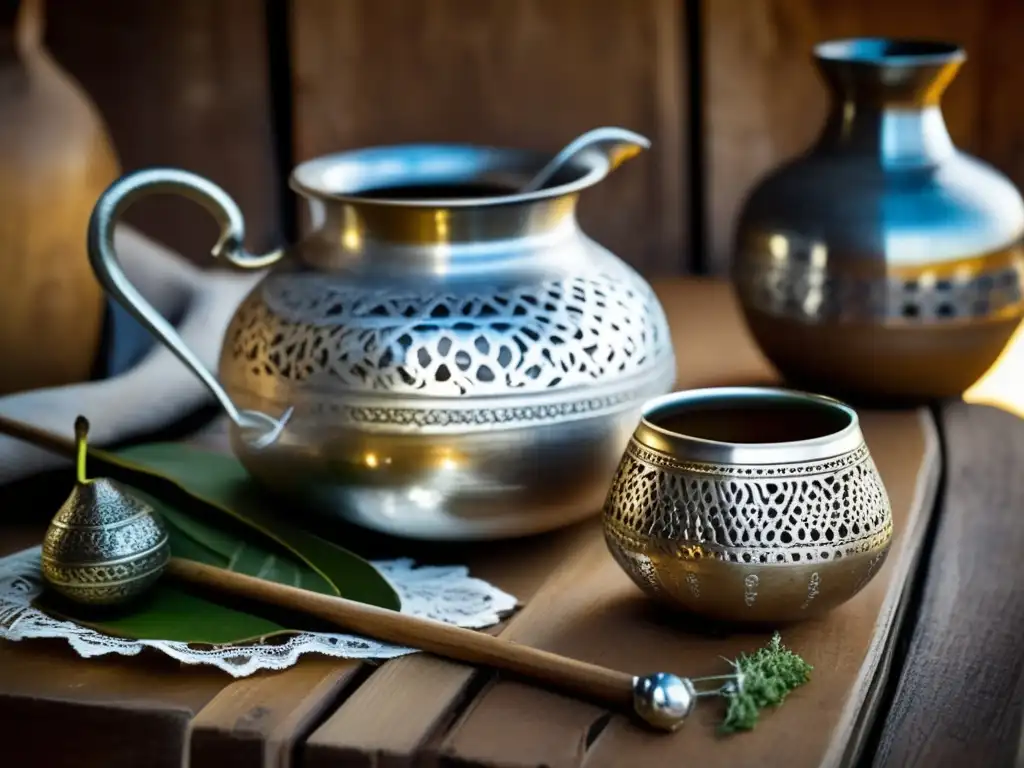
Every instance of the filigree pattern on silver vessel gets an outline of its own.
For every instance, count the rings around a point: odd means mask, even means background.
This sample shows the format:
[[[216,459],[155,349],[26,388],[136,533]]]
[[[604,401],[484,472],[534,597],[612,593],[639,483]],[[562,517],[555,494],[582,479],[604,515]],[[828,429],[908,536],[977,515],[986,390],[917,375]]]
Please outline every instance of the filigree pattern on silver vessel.
[[[704,462],[682,461],[666,454],[648,448],[633,439],[628,447],[629,454],[648,464],[689,473],[718,475],[728,477],[771,478],[820,474],[827,471],[835,471],[858,464],[870,456],[866,445],[862,445],[850,452],[825,459],[807,462],[758,466],[749,464],[737,465]],[[671,500],[668,504],[675,505],[673,511],[678,512],[679,500]]]
[[[159,576],[170,555],[169,549],[160,542],[154,549],[122,561],[94,564],[64,564],[48,562],[48,579],[68,585],[79,585],[91,592],[95,592],[99,588],[112,588],[116,594],[117,587],[127,581],[135,581],[148,575]]]
[[[109,561],[136,555],[151,548],[166,539],[166,535],[150,513],[144,511],[112,523],[106,523],[101,526],[81,526],[64,524],[59,517],[53,521],[56,533],[60,533],[59,540],[55,541],[53,536],[45,537],[43,543],[43,557],[47,559],[73,556],[77,562]],[[126,496],[125,501],[126,506],[131,500]]]
[[[396,407],[337,402],[336,398],[311,399],[303,408],[303,413],[316,417],[319,423],[363,425],[380,425],[390,428],[400,427],[431,428],[456,428],[461,432],[471,428],[483,428],[498,426],[506,428],[546,422],[562,423],[571,419],[616,410],[662,393],[668,388],[666,378],[671,376],[667,365],[664,373],[652,372],[644,383],[636,383],[627,390],[594,396],[561,400],[549,403],[524,403],[520,405],[478,407],[468,401],[458,407],[440,408],[427,405],[420,407]]]
[[[624,271],[616,275],[598,274],[479,293],[430,295],[409,290],[348,287],[318,275],[273,275],[241,305],[224,344],[227,373],[255,380],[269,379],[345,388],[346,392],[380,392],[443,396],[550,391],[641,373],[671,354],[660,305],[646,284]]]
[[[78,483],[69,497],[54,516],[44,535],[41,557],[43,574],[54,589],[68,597],[87,603],[108,604],[139,595],[158,578],[170,555],[168,532],[161,521],[146,503],[107,478],[98,478],[87,483]]]
[[[643,446],[633,439],[613,481],[605,511],[606,531],[624,549],[639,553],[657,547],[677,558],[696,560],[707,557],[735,563],[805,563],[832,560],[873,550],[891,535],[891,519],[886,494],[865,446],[829,460],[759,467],[680,462]]]
[[[922,324],[981,319],[1004,313],[1024,313],[1024,254],[1009,266],[984,272],[967,272],[961,277],[941,278],[924,270],[914,280],[895,277],[864,278],[837,272],[825,262],[820,263],[797,249],[785,259],[773,259],[767,254],[760,258],[748,258],[735,275],[738,288],[750,305],[766,313],[808,321],[880,321],[910,324]]]

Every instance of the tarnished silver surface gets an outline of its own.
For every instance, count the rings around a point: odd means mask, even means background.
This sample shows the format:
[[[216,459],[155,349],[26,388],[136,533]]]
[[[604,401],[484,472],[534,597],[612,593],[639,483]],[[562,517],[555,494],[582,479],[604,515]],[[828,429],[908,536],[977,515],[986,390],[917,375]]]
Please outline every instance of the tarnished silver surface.
[[[634,701],[634,709],[638,716],[654,728],[671,732],[678,729],[692,711],[697,699],[697,693],[691,680],[666,673],[657,673],[633,679]]]
[[[131,495],[123,492],[108,479],[97,479],[84,484],[77,484],[72,494],[51,521],[42,543],[41,570],[45,581],[58,592],[75,601],[97,605],[111,605],[121,603],[141,594],[158,579],[170,556],[167,530],[150,507]]]
[[[970,386],[992,364],[1024,314],[1024,200],[1010,181],[995,169],[957,149],[949,136],[939,100],[966,57],[958,46],[941,42],[858,39],[826,42],[815,48],[815,60],[832,95],[831,109],[821,135],[809,150],[775,169],[758,182],[744,202],[735,232],[733,274],[751,331],[772,362],[797,386],[830,393],[878,398],[918,400],[956,395]]]
[[[614,558],[642,589],[661,600],[716,619],[752,622],[785,621],[818,614],[854,596],[878,570],[889,549],[893,531],[890,501],[861,433],[855,411],[833,399],[782,390],[759,388],[721,388],[672,394],[650,402],[616,473],[603,511],[606,540]],[[791,432],[793,439],[763,440],[777,432]],[[669,419],[681,419],[678,429],[670,426]],[[681,431],[689,423],[697,433]]]
[[[359,150],[309,161],[294,170],[292,185],[310,199],[314,231],[290,249],[241,305],[226,334],[215,390],[239,414],[262,414],[266,428],[235,418],[232,437],[236,454],[256,478],[319,511],[393,534],[423,538],[487,538],[527,534],[561,526],[597,512],[644,400],[670,390],[676,367],[664,314],[652,290],[636,272],[580,231],[574,214],[577,196],[637,150],[624,140],[580,152],[543,190],[521,194],[514,192],[551,158],[538,153],[457,145],[400,146]],[[129,175],[97,207],[93,228],[93,263],[105,286],[116,285],[117,261],[109,247],[109,228],[134,187]],[[179,344],[170,328],[153,323],[137,298],[124,290],[112,292],[168,344]],[[457,195],[466,184],[491,187],[482,193]],[[180,171],[170,171],[172,184],[192,184]]]

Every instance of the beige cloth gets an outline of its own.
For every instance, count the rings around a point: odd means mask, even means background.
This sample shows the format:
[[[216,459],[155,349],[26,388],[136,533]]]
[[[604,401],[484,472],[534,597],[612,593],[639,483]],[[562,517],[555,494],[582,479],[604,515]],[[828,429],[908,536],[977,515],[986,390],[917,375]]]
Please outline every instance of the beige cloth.
[[[103,445],[152,432],[168,425],[213,400],[199,380],[162,345],[157,344],[129,371],[108,379],[20,393],[0,398],[0,414],[71,438],[75,416],[83,414],[91,421],[90,438],[94,445]],[[166,317],[179,316],[178,332],[205,365],[215,368],[224,332],[238,304],[262,274],[203,270],[128,226],[120,225],[115,234],[115,244],[124,270],[142,294]],[[40,471],[66,465],[63,458],[5,436],[0,436],[0,483],[10,482]]]

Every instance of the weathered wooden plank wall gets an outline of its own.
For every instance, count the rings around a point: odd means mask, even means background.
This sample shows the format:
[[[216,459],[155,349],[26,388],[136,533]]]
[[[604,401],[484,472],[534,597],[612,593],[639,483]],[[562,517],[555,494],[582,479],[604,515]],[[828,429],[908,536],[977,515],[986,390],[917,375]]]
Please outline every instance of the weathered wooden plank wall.
[[[212,177],[237,197],[247,215],[252,247],[266,247],[290,234],[299,200],[281,192],[293,161],[361,145],[423,140],[487,142],[553,150],[580,131],[601,124],[620,124],[651,136],[655,147],[583,197],[580,214],[586,229],[648,275],[690,271],[702,265],[721,273],[728,263],[733,222],[742,198],[760,175],[810,144],[824,117],[825,94],[810,56],[815,41],[861,35],[932,36],[964,44],[969,58],[943,103],[954,141],[1001,168],[1024,186],[1024,109],[1014,90],[1024,72],[1015,32],[1024,22],[1024,4],[1016,0],[906,0],[900,4],[875,0],[542,0],[189,0],[173,3],[136,3],[129,0],[49,0],[48,39],[56,57],[87,87],[108,122],[126,169],[157,163],[181,165]],[[134,220],[150,233],[203,263],[212,235],[212,224],[185,202],[144,202]]]
[[[105,119],[125,172],[153,164],[178,166],[201,173],[225,187],[245,211],[250,246],[263,249],[280,241],[280,209],[269,81],[267,34],[263,3],[252,0],[177,0],[170,2],[123,0],[48,0],[46,43],[56,59],[85,87]],[[182,199],[164,198],[141,201],[126,218],[144,231],[200,263],[210,263],[208,254],[217,234],[213,220],[197,206]]]
[[[501,2],[497,0],[267,0],[187,0],[175,3],[134,3],[127,0],[50,0],[47,40],[55,56],[84,84],[107,121],[126,170],[153,164],[175,164],[207,175],[235,195],[247,217],[252,246],[264,247],[279,238],[297,200],[278,194],[292,160],[363,145],[407,141],[473,141],[554,150],[582,130],[604,124],[627,126],[653,138],[654,151],[628,164],[581,200],[581,214],[586,230],[648,273],[687,271],[688,170],[683,3],[676,0],[602,0],[600,14],[585,0]],[[213,224],[185,201],[145,200],[131,220],[152,235],[202,263],[213,237]],[[277,46],[291,49],[284,82],[295,87],[282,101],[275,98],[269,50]],[[281,119],[293,121],[287,130],[273,131]],[[290,102],[290,115],[273,113]]]
[[[685,85],[681,4],[674,0],[602,0],[599,11],[590,0],[432,0],[428,2],[401,0],[295,0],[291,3],[295,147],[298,159],[362,145],[416,141],[456,141],[517,146],[555,151],[579,132],[601,125],[622,125],[652,138],[653,151],[625,166],[581,199],[581,223],[593,236],[646,272],[684,270],[686,197]]]

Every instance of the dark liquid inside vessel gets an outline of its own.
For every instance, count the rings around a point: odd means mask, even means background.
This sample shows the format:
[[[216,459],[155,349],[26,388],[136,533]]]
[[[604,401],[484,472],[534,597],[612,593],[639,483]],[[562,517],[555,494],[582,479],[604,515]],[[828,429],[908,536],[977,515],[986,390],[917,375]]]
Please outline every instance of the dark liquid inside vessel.
[[[834,434],[849,426],[851,420],[844,412],[819,404],[803,404],[763,402],[717,402],[712,401],[666,408],[649,416],[648,420],[661,428],[680,435],[722,442],[743,444],[766,443],[780,443],[818,438]]]
[[[512,195],[516,191],[508,187],[495,184],[468,183],[460,184],[410,185],[375,188],[355,193],[353,197],[365,199],[396,200],[415,200],[419,199],[442,200],[484,198]]]

